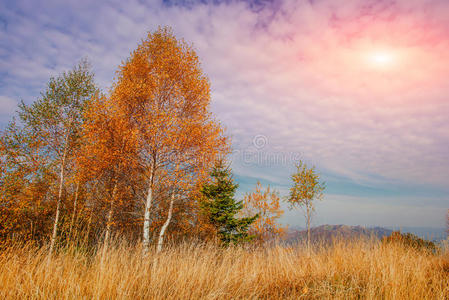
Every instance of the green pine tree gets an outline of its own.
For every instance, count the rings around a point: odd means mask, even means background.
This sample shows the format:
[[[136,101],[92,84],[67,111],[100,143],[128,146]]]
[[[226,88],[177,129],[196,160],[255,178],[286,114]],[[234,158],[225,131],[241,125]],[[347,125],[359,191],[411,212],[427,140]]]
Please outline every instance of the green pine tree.
[[[217,230],[219,238],[224,246],[228,246],[230,243],[237,244],[252,240],[255,237],[248,234],[248,227],[258,218],[258,214],[252,217],[238,218],[237,215],[243,207],[243,203],[234,199],[235,192],[238,187],[234,182],[229,168],[225,166],[223,161],[219,160],[215,165],[211,173],[212,181],[211,183],[203,185],[201,192],[206,199],[201,203],[201,207],[211,223]]]

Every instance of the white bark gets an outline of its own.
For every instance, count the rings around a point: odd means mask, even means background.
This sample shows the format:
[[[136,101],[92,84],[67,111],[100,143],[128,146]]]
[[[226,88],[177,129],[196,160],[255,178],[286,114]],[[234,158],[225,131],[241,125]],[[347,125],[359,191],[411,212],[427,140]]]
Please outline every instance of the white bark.
[[[76,212],[77,208],[77,204],[79,189],[79,182],[77,182],[75,193],[75,195],[73,209],[70,226],[69,232],[69,236],[70,240],[72,236],[72,230],[74,225]]]
[[[58,198],[57,203],[56,212],[53,229],[50,246],[49,252],[51,256],[53,251],[56,239],[59,219],[62,196],[64,180],[64,174],[65,164],[67,152],[67,145],[64,150],[63,156],[61,161],[60,170],[60,176],[59,185]]]
[[[310,242],[311,238],[310,231],[311,211],[310,207],[307,204],[307,246],[309,256],[310,254]]]
[[[174,192],[171,197],[169,209],[168,214],[166,221],[162,227],[160,232],[158,242],[157,249],[157,253],[159,253],[162,249],[164,237],[165,232],[170,223],[172,217],[173,205],[175,196]]]
[[[114,211],[114,207],[117,189],[117,182],[116,182],[113,189],[111,202],[110,203],[110,208],[108,213],[106,230],[105,234],[104,243],[104,247],[107,247],[109,238],[110,236],[112,220],[113,215]]]
[[[148,251],[149,249],[150,235],[150,215],[153,197],[153,180],[154,170],[153,167],[150,176],[148,191],[145,206],[144,218],[143,233],[143,252],[144,256]]]
[[[117,188],[117,182],[115,182],[112,194],[112,198],[110,202],[110,207],[107,218],[107,223],[104,241],[103,244],[103,248],[101,258],[101,266],[103,266],[103,264],[106,253],[109,243],[110,233],[111,231],[112,219],[114,212],[114,205],[116,196]]]

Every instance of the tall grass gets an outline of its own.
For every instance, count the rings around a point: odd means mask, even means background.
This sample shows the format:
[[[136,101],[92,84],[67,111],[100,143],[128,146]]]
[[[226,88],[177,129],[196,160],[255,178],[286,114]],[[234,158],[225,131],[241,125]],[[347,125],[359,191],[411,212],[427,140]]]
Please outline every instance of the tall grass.
[[[159,254],[152,252],[142,259],[140,246],[120,244],[108,248],[103,259],[101,250],[91,253],[74,248],[64,249],[49,257],[46,249],[29,246],[13,246],[3,249],[0,255],[0,298],[5,299],[145,299],[221,299],[250,298],[320,299],[324,298],[403,299],[449,299],[449,253],[434,254],[406,248],[393,244],[359,240],[350,243],[338,242],[329,247],[318,247],[308,255],[302,246],[277,246],[253,249],[235,248],[222,249],[208,244],[188,243],[171,247]]]

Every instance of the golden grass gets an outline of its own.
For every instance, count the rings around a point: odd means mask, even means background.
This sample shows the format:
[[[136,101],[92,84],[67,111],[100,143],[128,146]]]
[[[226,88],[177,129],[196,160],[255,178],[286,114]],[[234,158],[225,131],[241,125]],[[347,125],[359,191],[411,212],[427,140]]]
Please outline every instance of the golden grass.
[[[172,247],[157,255],[152,253],[142,260],[140,246],[133,247],[122,245],[109,248],[103,262],[100,256],[102,251],[90,255],[74,249],[63,250],[49,259],[46,250],[30,247],[8,247],[0,253],[0,299],[7,299],[203,299],[278,299],[326,299],[449,299],[449,253],[435,255],[392,245],[385,245],[371,241],[358,241],[349,243],[340,242],[330,247],[321,247],[308,256],[302,247],[287,247],[277,246],[255,249],[232,248],[221,249],[214,246],[191,243]]]

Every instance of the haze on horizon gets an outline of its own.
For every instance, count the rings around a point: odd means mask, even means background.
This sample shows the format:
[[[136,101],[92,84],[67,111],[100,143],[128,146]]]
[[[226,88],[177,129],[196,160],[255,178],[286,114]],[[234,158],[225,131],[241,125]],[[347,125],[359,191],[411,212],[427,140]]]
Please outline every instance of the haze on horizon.
[[[302,159],[316,166],[327,185],[323,202],[318,204],[314,224],[445,227],[445,214],[449,206],[449,84],[449,2],[444,0],[424,1],[413,0],[379,1],[358,0],[341,2],[328,0],[308,1],[273,0],[235,1],[97,1],[90,3],[83,1],[5,1],[0,4],[0,123],[2,129],[12,117],[20,99],[29,104],[36,99],[50,77],[70,68],[82,57],[88,57],[97,76],[97,80],[105,91],[110,87],[115,70],[146,33],[165,25],[171,26],[177,36],[194,45],[212,85],[212,110],[232,137],[233,151],[231,157],[234,174],[240,185],[239,196],[251,190],[258,180],[287,195],[295,162]],[[293,226],[303,226],[304,222],[301,213],[287,210],[283,221]]]

